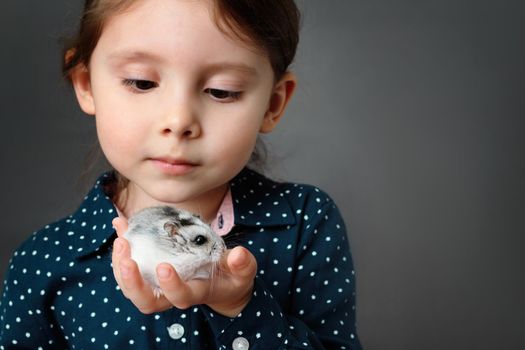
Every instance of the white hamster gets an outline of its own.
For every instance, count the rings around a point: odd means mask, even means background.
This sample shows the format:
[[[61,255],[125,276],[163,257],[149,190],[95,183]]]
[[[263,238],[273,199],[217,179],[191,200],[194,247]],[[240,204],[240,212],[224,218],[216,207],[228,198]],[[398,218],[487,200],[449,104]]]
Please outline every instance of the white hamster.
[[[156,296],[162,295],[156,273],[157,265],[164,262],[172,265],[183,280],[210,278],[212,273],[226,249],[223,239],[214,232],[209,225],[205,223],[196,215],[184,210],[168,206],[159,206],[146,208],[129,218],[128,229],[124,234],[124,238],[129,242],[131,250],[131,258],[136,261],[142,276],[152,287]]]

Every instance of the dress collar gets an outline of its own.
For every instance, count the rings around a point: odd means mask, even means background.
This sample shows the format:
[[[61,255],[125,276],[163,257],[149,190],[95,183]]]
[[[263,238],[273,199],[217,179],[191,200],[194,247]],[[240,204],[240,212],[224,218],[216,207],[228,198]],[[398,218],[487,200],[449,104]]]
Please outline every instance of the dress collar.
[[[211,225],[212,230],[219,235],[223,236],[229,233],[235,224],[234,219],[234,213],[233,202],[230,188],[227,192],[223,199],[216,216]]]
[[[114,174],[110,172],[101,175],[97,180],[95,184],[84,198],[80,206],[74,214],[68,220],[71,226],[69,233],[74,239],[71,244],[75,253],[76,257],[80,257],[99,252],[105,245],[111,244],[116,236],[116,233],[112,225],[112,219],[118,216],[116,208],[113,203],[104,190],[105,185],[115,180]]]
[[[230,183],[233,201],[235,221],[235,225],[254,226],[273,226],[290,225],[295,224],[295,216],[287,199],[289,190],[283,188],[280,183],[275,182],[248,168],[244,168]]]

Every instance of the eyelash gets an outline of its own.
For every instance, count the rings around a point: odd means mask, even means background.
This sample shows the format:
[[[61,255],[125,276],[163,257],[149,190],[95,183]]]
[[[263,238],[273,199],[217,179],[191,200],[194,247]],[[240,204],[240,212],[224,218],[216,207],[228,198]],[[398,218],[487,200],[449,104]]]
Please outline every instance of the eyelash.
[[[243,91],[234,91],[212,88],[208,88],[203,91],[209,94],[216,100],[220,102],[236,101],[240,99]],[[132,92],[137,93],[144,93],[158,86],[158,84],[152,81],[145,80],[139,79],[123,79],[122,84],[131,88]],[[146,89],[144,86],[141,89],[138,85],[146,83],[147,85]]]
[[[236,101],[240,99],[243,92],[239,91],[232,91],[219,89],[209,88],[208,88],[204,90],[204,91],[212,96],[217,100],[222,102],[224,101],[225,103],[226,99]],[[214,96],[214,93],[222,96],[222,98],[220,98],[216,96]],[[226,95],[225,97],[223,96]]]
[[[146,80],[140,79],[123,79],[122,81],[123,85],[127,86],[131,88],[133,92],[138,93],[142,93],[147,91],[155,87],[158,87],[158,84],[154,82]],[[142,83],[146,83],[150,87],[146,88],[139,88],[137,84],[141,84]]]

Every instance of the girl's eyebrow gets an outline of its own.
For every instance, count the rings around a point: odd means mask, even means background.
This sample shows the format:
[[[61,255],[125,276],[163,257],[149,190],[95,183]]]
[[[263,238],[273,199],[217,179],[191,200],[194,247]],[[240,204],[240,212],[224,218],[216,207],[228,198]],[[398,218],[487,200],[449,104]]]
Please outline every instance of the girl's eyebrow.
[[[218,62],[205,65],[204,69],[208,74],[212,74],[217,72],[226,71],[236,71],[243,74],[250,76],[257,77],[258,73],[256,69],[251,66],[241,62],[230,62],[226,61],[224,62]]]
[[[133,50],[133,51],[124,50],[120,51],[117,50],[109,54],[108,57],[109,62],[113,64],[122,64],[130,62],[138,62],[163,63],[167,60],[161,56],[160,56],[150,52]],[[203,69],[206,73],[211,74],[222,71],[235,71],[249,76],[258,77],[258,72],[256,68],[243,62],[223,61],[219,61],[203,65]]]
[[[108,60],[112,63],[118,63],[120,64],[128,62],[139,61],[144,61],[158,63],[162,62],[165,60],[159,56],[149,52],[144,51],[116,50],[108,55]]]

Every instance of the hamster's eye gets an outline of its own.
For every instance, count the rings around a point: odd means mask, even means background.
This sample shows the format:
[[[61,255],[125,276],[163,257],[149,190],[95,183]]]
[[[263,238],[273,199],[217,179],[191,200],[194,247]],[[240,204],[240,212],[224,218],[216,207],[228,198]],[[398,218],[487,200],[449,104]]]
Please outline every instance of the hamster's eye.
[[[201,235],[199,235],[192,241],[197,245],[202,245],[204,244],[208,241],[206,237]]]

